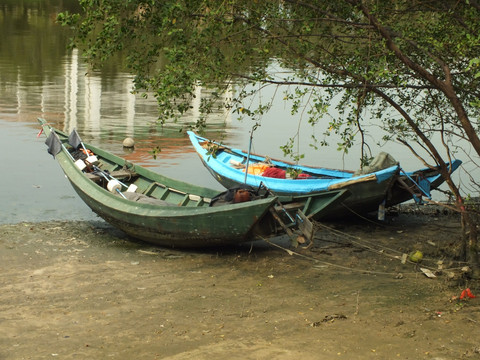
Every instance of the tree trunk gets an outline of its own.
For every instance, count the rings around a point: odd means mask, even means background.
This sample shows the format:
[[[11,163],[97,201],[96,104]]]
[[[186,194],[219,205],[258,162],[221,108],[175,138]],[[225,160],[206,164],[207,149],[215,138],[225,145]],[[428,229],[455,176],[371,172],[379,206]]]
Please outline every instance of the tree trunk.
[[[478,215],[466,212],[462,212],[462,219],[463,241],[464,241],[466,254],[465,253],[466,260],[471,268],[471,277],[474,279],[480,279],[480,261],[478,245],[478,229],[477,229],[479,221]]]

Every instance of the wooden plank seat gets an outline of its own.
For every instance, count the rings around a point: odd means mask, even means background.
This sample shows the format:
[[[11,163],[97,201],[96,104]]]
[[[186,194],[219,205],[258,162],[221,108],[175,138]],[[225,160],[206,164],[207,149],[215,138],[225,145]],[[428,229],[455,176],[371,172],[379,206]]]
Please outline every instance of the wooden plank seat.
[[[170,194],[174,194],[179,195],[179,203],[176,205],[183,206],[191,203],[195,206],[201,206],[205,204],[209,204],[211,201],[211,199],[192,194],[188,194],[173,188],[168,187],[165,185],[158,182],[152,182],[146,189],[143,194],[147,196],[153,196],[159,199],[166,200]],[[160,191],[156,190],[160,189]]]
[[[277,212],[281,212],[284,209],[290,211],[299,210],[297,209],[302,209],[305,207],[305,203],[303,202],[292,202],[290,203],[289,203],[281,205],[275,205],[275,209]]]

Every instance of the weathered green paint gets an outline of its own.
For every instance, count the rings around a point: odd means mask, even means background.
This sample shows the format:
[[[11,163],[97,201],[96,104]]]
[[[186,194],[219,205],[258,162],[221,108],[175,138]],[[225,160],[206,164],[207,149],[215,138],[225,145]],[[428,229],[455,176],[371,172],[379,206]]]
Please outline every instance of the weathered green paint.
[[[212,207],[205,203],[195,206],[193,201],[181,206],[161,206],[130,201],[112,193],[93,182],[72,162],[66,151],[64,149],[55,157],[75,190],[85,203],[97,214],[111,224],[135,238],[161,245],[180,247],[198,247],[237,243],[254,239],[254,226],[264,218],[268,210],[277,199],[273,197],[243,203]],[[131,169],[139,175],[139,192],[149,184],[157,182],[187,194],[194,194],[202,198],[210,198],[218,194],[218,191],[193,185],[171,179],[136,165],[132,165]],[[85,144],[103,163],[105,169],[121,168],[126,165],[126,161],[112,154],[92,146]],[[47,136],[53,131],[44,120],[39,119]],[[185,195],[171,191],[172,197],[185,198]],[[62,141],[66,141],[66,135],[55,129]]]

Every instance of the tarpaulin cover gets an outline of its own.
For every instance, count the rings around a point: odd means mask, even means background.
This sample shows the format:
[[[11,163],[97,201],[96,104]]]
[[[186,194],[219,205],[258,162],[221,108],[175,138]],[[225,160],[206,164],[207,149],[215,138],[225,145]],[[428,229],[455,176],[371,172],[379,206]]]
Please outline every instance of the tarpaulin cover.
[[[384,152],[380,152],[372,161],[369,165],[362,168],[356,171],[353,175],[354,177],[357,176],[373,173],[399,164],[390,154]]]
[[[70,134],[68,140],[69,143],[74,149],[78,149],[81,145],[82,141],[79,135],[76,130],[77,129],[73,129],[73,130]]]
[[[279,168],[271,167],[269,168],[268,168],[263,172],[262,176],[267,177],[277,178],[281,178],[285,179],[286,177],[286,171]]]
[[[55,132],[51,132],[49,136],[47,138],[45,142],[45,143],[48,147],[48,153],[50,153],[54,158],[62,149],[62,144],[58,136]]]

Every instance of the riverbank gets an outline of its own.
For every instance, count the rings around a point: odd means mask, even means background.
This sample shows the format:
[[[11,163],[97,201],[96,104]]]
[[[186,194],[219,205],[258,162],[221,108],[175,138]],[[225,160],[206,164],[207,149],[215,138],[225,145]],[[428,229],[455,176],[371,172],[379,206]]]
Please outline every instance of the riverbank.
[[[263,241],[232,248],[186,251],[160,248],[134,241],[103,222],[62,222],[27,223],[0,226],[1,294],[0,359],[196,359],[219,358],[242,359],[330,359],[334,358],[357,359],[441,359],[480,358],[480,297],[459,299],[462,290],[469,285],[473,294],[480,295],[479,283],[465,283],[460,277],[462,264],[449,261],[441,251],[459,234],[459,221],[454,215],[441,213],[421,214],[412,212],[393,217],[381,225],[372,222],[328,224],[317,231],[315,246],[308,250],[290,249],[286,239],[274,239],[271,244]],[[425,259],[419,264],[402,261],[402,255],[421,250]],[[419,268],[432,269],[438,276],[431,280]],[[438,271],[440,261],[444,270]]]

